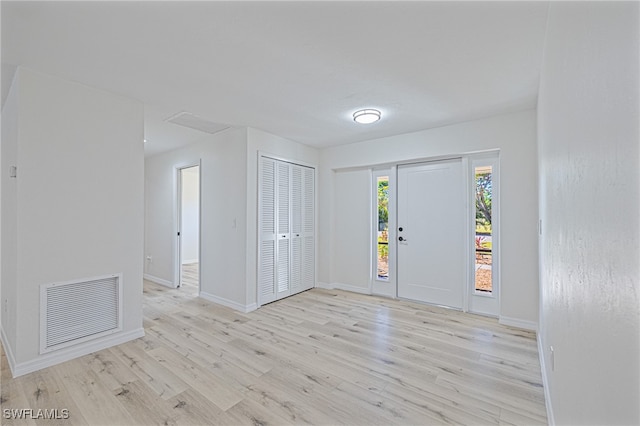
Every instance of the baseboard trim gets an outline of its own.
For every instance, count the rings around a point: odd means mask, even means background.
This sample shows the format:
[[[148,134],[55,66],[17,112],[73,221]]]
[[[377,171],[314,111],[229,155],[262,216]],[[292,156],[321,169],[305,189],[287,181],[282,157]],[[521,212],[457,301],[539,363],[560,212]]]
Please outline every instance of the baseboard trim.
[[[503,316],[501,315],[499,318],[499,322],[500,324],[517,328],[533,331],[537,331],[538,327],[536,322],[509,317]]]
[[[145,336],[144,330],[142,327],[131,331],[112,335],[72,347],[63,349],[40,356],[33,360],[18,364],[12,369],[12,374],[14,378],[45,368],[114,346]]]
[[[367,287],[365,288],[343,283],[335,282],[330,284],[318,282],[316,286],[320,288],[331,289],[335,289],[352,292],[356,293],[363,294],[371,295],[371,290]]]
[[[13,352],[13,348],[9,344],[7,336],[6,336],[4,328],[0,328],[0,339],[2,343],[3,348],[7,358],[11,373],[15,377],[14,370],[15,372],[15,358]]]
[[[555,422],[549,391],[549,384],[547,374],[546,364],[545,359],[545,353],[543,350],[542,342],[539,332],[537,335],[537,341],[542,380],[545,403],[547,415],[547,419],[549,426],[555,426]]]
[[[154,276],[149,274],[144,274],[143,277],[146,280],[165,286],[171,288],[175,288],[173,282],[163,279]]]
[[[253,303],[248,305],[244,305],[240,303],[224,298],[217,296],[211,294],[206,292],[200,291],[199,296],[200,297],[211,302],[222,305],[241,312],[246,313],[253,311],[257,309],[257,304]]]
[[[330,289],[334,289],[328,283],[320,282],[316,282],[316,283],[315,287],[317,288]]]

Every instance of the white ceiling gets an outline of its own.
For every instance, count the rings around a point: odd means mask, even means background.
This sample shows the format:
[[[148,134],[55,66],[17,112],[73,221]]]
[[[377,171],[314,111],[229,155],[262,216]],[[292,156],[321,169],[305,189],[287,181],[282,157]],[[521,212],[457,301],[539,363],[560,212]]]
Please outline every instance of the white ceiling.
[[[536,104],[548,2],[60,2],[2,2],[2,98],[3,104],[14,69],[20,65],[137,99],[145,103],[145,152],[149,155],[191,143],[205,134],[163,121],[183,110],[205,119],[230,126],[250,126],[319,148],[409,132],[531,107]],[[362,107],[376,107],[384,113],[382,121],[368,126],[353,123],[350,114]]]

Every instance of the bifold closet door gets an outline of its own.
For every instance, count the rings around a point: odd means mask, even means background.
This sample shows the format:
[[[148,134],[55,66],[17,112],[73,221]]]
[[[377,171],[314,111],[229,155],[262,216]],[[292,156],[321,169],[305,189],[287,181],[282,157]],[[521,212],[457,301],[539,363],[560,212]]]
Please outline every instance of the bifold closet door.
[[[291,295],[315,287],[315,244],[314,233],[315,229],[314,194],[314,170],[308,167],[292,165],[291,182],[291,259]]]
[[[290,260],[291,264],[291,293],[293,294],[302,291],[302,276],[303,272],[302,245],[303,238],[302,233],[302,228],[303,212],[302,207],[304,194],[303,189],[303,174],[302,167],[294,165],[291,168],[291,250],[290,252],[291,256]]]
[[[291,225],[290,220],[291,216],[290,212],[291,168],[291,164],[278,161],[276,164],[276,177],[277,187],[276,196],[277,226],[276,239],[277,237],[276,262],[276,280],[277,284],[276,293],[276,300],[290,295],[290,267]]]
[[[258,301],[260,305],[312,288],[315,284],[315,215],[314,206],[315,200],[314,169],[261,156],[259,172],[259,230]]]
[[[262,158],[259,164],[259,187],[260,191],[258,208],[259,232],[258,281],[258,300],[259,304],[264,304],[276,300],[276,163],[274,159]]]
[[[300,291],[308,290],[315,286],[315,186],[314,177],[315,173],[314,169],[307,167],[302,167],[302,183],[303,193],[301,205],[302,215],[302,220],[301,256],[301,279],[302,281]]]

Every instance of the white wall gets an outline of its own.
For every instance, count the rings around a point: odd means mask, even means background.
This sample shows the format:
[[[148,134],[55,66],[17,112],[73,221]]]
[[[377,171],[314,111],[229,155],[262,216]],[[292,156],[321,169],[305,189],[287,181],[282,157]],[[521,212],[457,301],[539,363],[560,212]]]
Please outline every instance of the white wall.
[[[182,173],[182,188],[181,211],[181,260],[182,264],[197,263],[199,260],[198,256],[199,244],[199,166],[183,169]]]
[[[147,278],[173,286],[175,273],[175,208],[175,168],[201,161],[201,253],[200,264],[201,296],[240,310],[252,310],[256,307],[257,284],[257,178],[258,152],[265,152],[284,158],[309,164],[317,164],[317,150],[295,142],[251,128],[229,130],[203,138],[200,142],[175,151],[151,157],[146,160],[146,239],[145,254],[153,259],[152,263],[147,262],[145,272]]]
[[[122,336],[139,337],[142,333],[142,283],[143,203],[143,108],[140,103],[102,91],[21,68],[18,72],[17,87],[18,124],[17,153],[18,178],[8,184],[17,186],[15,192],[2,193],[4,207],[15,209],[17,215],[16,246],[3,251],[3,257],[16,258],[15,281],[2,284],[17,287],[17,304],[9,308],[9,316],[15,315],[15,345],[11,347],[18,372],[32,369],[61,354],[39,355],[39,291],[42,284],[88,278],[115,273],[123,273],[124,312]],[[16,195],[18,200],[11,206],[5,203]],[[78,354],[83,346],[68,351]]]
[[[247,306],[253,306],[257,301],[257,220],[258,178],[257,173],[259,152],[271,154],[280,158],[314,166],[318,166],[319,154],[317,149],[253,128],[247,128],[247,149],[246,168],[247,172],[246,187],[246,223],[247,227],[246,240],[247,251],[246,258],[246,273],[247,279],[246,284]]]
[[[331,235],[333,234],[331,251],[334,255],[331,267],[331,276],[340,280],[327,283],[322,283],[354,291],[365,292],[369,291],[372,267],[371,253],[372,201],[372,179],[370,170],[338,171],[333,176],[334,187],[333,216]]]
[[[501,173],[501,269],[501,308],[500,315],[503,322],[526,327],[536,327],[538,319],[537,177],[536,146],[536,114],[533,109],[449,126],[326,149],[321,152],[319,213],[320,251],[319,281],[330,284],[339,283],[362,286],[369,279],[370,269],[363,264],[353,264],[351,271],[341,265],[343,258],[353,256],[353,249],[350,242],[340,243],[346,236],[336,233],[332,223],[339,220],[343,228],[359,229],[361,222],[370,220],[369,215],[358,220],[354,216],[350,224],[344,223],[349,217],[335,217],[343,214],[340,199],[344,200],[349,195],[336,192],[335,170],[369,166],[379,164],[406,162],[410,160],[495,149],[500,149]],[[370,183],[353,174],[360,183],[353,182],[351,197],[356,198],[371,192]],[[357,252],[370,253],[370,239],[360,241]],[[341,250],[340,247],[350,247],[350,251]],[[341,181],[341,185],[346,187],[347,182]]]
[[[201,141],[181,149],[147,158],[145,162],[145,193],[146,205],[145,254],[152,257],[152,262],[145,262],[145,276],[174,287],[176,260],[176,236],[177,168],[201,162],[201,249],[200,268],[201,292],[231,303],[242,309],[246,302],[245,273],[246,249],[246,181],[247,177],[246,146],[247,129],[230,129],[216,134],[203,136]]]
[[[640,332],[639,165],[639,39],[639,3],[591,2],[560,3],[551,2],[539,100],[540,215],[543,232],[540,241],[541,320],[539,336],[552,415],[557,424],[640,424]],[[555,370],[551,369],[550,346],[554,346]]]
[[[18,164],[18,119],[19,75],[17,72],[2,111],[2,138],[0,152],[0,174],[1,196],[0,206],[1,260],[0,270],[1,292],[0,304],[3,343],[6,340],[5,347],[15,348],[16,344],[17,290],[17,207],[17,179],[9,178],[9,168]]]

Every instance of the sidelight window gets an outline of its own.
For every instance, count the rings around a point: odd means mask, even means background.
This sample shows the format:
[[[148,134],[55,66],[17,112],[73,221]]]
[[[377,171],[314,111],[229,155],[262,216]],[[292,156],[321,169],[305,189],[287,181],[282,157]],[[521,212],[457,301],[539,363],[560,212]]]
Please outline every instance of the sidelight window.
[[[377,219],[376,223],[377,229],[377,278],[381,280],[389,280],[389,189],[389,176],[377,176]]]
[[[491,293],[493,290],[493,229],[492,225],[493,219],[492,209],[493,189],[493,166],[489,166],[474,167],[475,175],[475,242],[475,288],[476,292]]]

